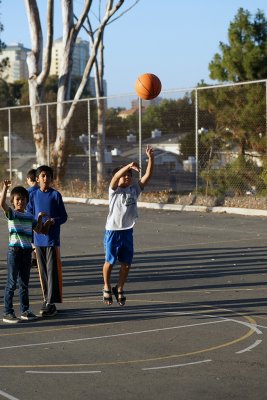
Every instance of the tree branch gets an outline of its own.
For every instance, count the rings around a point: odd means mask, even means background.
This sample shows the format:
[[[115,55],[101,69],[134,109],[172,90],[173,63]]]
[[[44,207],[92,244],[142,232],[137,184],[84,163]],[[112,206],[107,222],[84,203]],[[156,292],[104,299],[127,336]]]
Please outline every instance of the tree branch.
[[[105,14],[97,30],[97,34],[91,50],[90,56],[86,65],[81,82],[77,90],[73,101],[71,105],[67,115],[64,121],[64,127],[68,124],[73,114],[76,107],[77,102],[80,98],[87,83],[88,79],[96,58],[99,45],[105,28],[107,24],[110,19],[123,4],[125,0],[119,0],[114,7],[111,8],[112,4],[113,4],[113,0],[109,0],[107,5]]]
[[[48,77],[51,65],[52,52],[53,40],[53,35],[54,31],[53,28],[54,6],[54,0],[48,0],[47,17],[47,31],[46,46],[44,50],[43,57],[43,68],[41,73],[39,77],[38,78],[38,84],[43,84],[47,78]]]
[[[30,32],[32,47],[32,51],[28,53],[27,57],[27,61],[29,73],[29,79],[31,79],[38,76],[40,72],[41,68],[41,58],[43,46],[43,39],[41,25],[40,21],[39,12],[36,0],[25,0],[25,4],[27,15]]]

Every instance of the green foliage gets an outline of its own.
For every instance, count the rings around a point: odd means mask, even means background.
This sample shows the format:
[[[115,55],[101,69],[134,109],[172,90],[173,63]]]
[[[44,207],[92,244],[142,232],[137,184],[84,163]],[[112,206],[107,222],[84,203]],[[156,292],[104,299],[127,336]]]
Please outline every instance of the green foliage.
[[[156,106],[152,105],[148,107],[143,116],[142,119],[144,135],[146,136],[150,135],[152,130],[156,128],[162,131],[162,133],[175,133],[180,131],[178,130],[187,131],[192,131],[194,128],[194,106],[190,97],[186,95],[182,98],[177,100],[169,100],[165,99],[161,101],[159,105]]]
[[[0,63],[0,73],[2,73],[9,64],[9,60],[8,58],[4,58]],[[6,44],[1,40],[1,33],[4,29],[4,27],[0,20],[0,55],[2,52],[2,50],[6,48]],[[0,3],[1,5],[1,0]]]
[[[261,168],[256,165],[253,161],[249,160],[242,156],[239,156],[238,158],[225,166],[217,169],[213,168],[209,164],[201,173],[201,177],[204,181],[206,185],[206,195],[225,195],[227,194],[242,195],[254,188],[258,194],[266,188],[266,181],[265,183],[261,172]]]
[[[188,159],[188,157],[193,156],[195,156],[196,149],[195,140],[195,133],[193,132],[188,133],[188,134],[181,138],[180,145],[180,149],[182,157],[183,161],[184,160]]]
[[[159,129],[163,134],[174,133],[179,135],[179,132],[191,131],[194,130],[194,106],[191,99],[186,95],[185,97],[177,100],[170,100],[164,99],[157,105],[150,105],[142,110],[142,134],[143,138],[147,138],[151,136],[151,132],[155,129]],[[119,136],[127,134],[130,131],[138,131],[138,109],[130,115],[125,118],[119,117],[119,113],[123,110],[119,108],[115,109],[111,109],[107,110],[106,121],[106,130],[107,136]]]
[[[125,137],[130,130],[135,130],[138,125],[137,123],[137,125],[131,122],[129,122],[133,120],[130,118],[123,118],[119,117],[119,113],[124,110],[121,108],[109,108],[106,112],[106,134],[107,138],[120,138]]]
[[[249,151],[257,151],[264,154],[266,150],[265,128],[266,122],[266,91],[264,82],[251,85],[240,85],[232,87],[214,88],[210,90],[201,91],[199,95],[199,105],[200,109],[208,109],[209,113],[213,116],[215,123],[214,129],[224,142],[233,147],[236,146],[239,150],[240,154],[244,154]]]
[[[267,76],[267,22],[263,12],[258,10],[253,21],[250,12],[240,8],[235,16],[234,21],[230,23],[228,34],[229,45],[221,42],[219,46],[221,54],[216,53],[213,59],[209,65],[210,75],[211,78],[222,82],[228,81],[237,82],[256,79],[265,79]]]
[[[0,108],[7,107],[15,105],[15,102],[11,88],[11,87],[7,82],[0,78]]]
[[[263,154],[266,150],[266,89],[265,84],[260,83],[252,85],[238,85],[233,87],[215,88],[212,90],[199,91],[199,106],[201,110],[208,110],[211,115],[213,115],[215,123],[215,129],[218,135],[234,149],[236,147],[241,155],[245,155],[247,152],[256,151]],[[217,53],[209,65],[210,77],[219,81],[226,82],[228,81],[237,82],[267,78],[267,22],[262,11],[258,10],[253,20],[250,13],[242,8],[240,8],[235,16],[234,21],[230,23],[228,34],[229,44],[220,43],[221,54]],[[202,81],[201,86],[205,85]]]
[[[263,159],[263,161],[262,170],[260,176],[260,180],[261,178],[263,182],[265,187],[264,188],[262,191],[262,194],[267,195],[267,157],[266,155]]]

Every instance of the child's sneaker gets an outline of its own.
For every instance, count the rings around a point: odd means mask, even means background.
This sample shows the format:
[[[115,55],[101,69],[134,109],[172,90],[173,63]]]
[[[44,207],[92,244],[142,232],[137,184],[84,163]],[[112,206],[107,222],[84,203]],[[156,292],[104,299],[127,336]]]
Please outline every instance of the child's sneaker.
[[[53,304],[46,304],[46,309],[43,311],[42,316],[45,317],[51,317],[57,314],[57,310],[55,305]]]
[[[7,323],[14,324],[21,322],[20,319],[17,318],[15,314],[16,313],[7,313],[9,314],[4,314],[3,318],[3,322]]]
[[[21,319],[24,320],[32,321],[37,319],[38,317],[29,309],[27,310],[21,314]]]

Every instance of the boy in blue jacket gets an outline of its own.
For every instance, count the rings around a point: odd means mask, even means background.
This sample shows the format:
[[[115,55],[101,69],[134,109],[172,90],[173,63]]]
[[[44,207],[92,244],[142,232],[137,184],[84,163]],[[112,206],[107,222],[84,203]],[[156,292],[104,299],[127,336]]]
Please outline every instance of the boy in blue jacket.
[[[53,171],[51,167],[43,165],[36,169],[36,179],[40,187],[31,193],[27,209],[35,218],[41,210],[47,214],[51,222],[51,226],[47,235],[43,235],[34,233],[34,245],[36,249],[37,260],[41,286],[43,293],[43,304],[40,313],[43,317],[50,317],[56,315],[57,311],[55,303],[62,303],[62,266],[60,256],[60,226],[66,222],[68,217],[64,205],[61,194],[56,190],[51,187],[53,179]]]

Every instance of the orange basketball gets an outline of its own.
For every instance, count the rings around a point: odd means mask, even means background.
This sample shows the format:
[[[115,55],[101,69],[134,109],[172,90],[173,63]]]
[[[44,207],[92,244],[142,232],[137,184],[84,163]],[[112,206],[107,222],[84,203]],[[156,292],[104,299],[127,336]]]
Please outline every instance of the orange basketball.
[[[138,96],[142,99],[146,100],[150,100],[155,98],[160,94],[161,90],[161,82],[159,78],[155,75],[151,73],[146,73],[144,74],[139,76],[135,84],[135,90]]]

